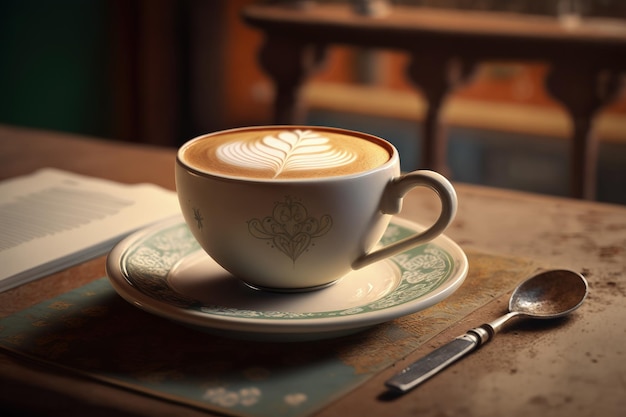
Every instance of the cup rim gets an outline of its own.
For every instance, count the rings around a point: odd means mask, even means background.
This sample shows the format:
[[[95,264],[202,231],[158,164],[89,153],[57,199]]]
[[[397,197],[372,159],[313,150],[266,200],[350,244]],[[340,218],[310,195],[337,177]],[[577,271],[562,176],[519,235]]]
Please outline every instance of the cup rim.
[[[197,136],[189,140],[180,146],[176,155],[176,163],[185,170],[201,177],[238,181],[253,183],[306,183],[331,181],[362,177],[376,172],[385,170],[397,163],[399,166],[399,154],[395,146],[387,140],[375,135],[363,132],[342,128],[325,126],[303,125],[258,125],[254,126],[240,127],[216,131]],[[384,163],[376,167],[354,173],[321,177],[297,178],[253,178],[244,176],[230,175],[212,172],[195,167],[189,165],[182,157],[185,150],[194,143],[205,138],[233,132],[244,132],[258,130],[276,130],[278,129],[287,129],[292,130],[301,129],[305,129],[338,133],[358,137],[372,141],[386,147],[390,154],[389,159]]]

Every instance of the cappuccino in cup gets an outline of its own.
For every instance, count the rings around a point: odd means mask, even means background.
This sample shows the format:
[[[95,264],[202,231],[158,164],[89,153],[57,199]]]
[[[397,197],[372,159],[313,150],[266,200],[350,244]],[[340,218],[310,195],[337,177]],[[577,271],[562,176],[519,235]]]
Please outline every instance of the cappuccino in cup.
[[[245,132],[235,130],[218,135],[206,140],[198,141],[185,148],[181,157],[188,165],[201,171],[218,175],[270,180],[315,178],[348,175],[366,171],[377,167],[389,161],[393,153],[386,143],[366,135],[359,136],[355,133],[347,134],[340,131],[325,131],[318,129],[287,129],[280,127],[270,130],[266,128],[250,129]]]
[[[451,184],[440,174],[424,170],[401,175],[398,152],[391,144],[381,138],[364,133],[328,127],[298,126],[260,126],[235,129],[203,135],[186,143],[178,151],[176,167],[176,186],[182,213],[194,237],[209,255],[236,278],[254,288],[277,291],[307,291],[330,285],[351,271],[384,259],[433,239],[444,231],[454,217],[457,205],[456,194]],[[392,215],[400,211],[402,199],[409,190],[419,185],[434,189],[442,202],[438,220],[426,230],[382,248],[375,248],[388,225]]]

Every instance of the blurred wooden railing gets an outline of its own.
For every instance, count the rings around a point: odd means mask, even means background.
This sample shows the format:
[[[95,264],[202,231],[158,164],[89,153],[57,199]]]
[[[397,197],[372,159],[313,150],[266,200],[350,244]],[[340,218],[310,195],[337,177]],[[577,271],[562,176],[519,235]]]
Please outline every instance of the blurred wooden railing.
[[[390,8],[383,14],[375,17],[357,14],[350,4],[314,4],[303,9],[288,6],[259,4],[247,7],[243,12],[244,21],[263,32],[265,40],[259,54],[259,62],[275,84],[274,119],[275,123],[296,123],[303,120],[300,88],[324,60],[326,50],[331,45],[348,45],[358,47],[379,48],[403,51],[410,57],[406,75],[421,92],[428,104],[423,124],[423,166],[446,172],[446,136],[440,121],[442,105],[447,96],[464,84],[481,62],[498,60],[509,61],[546,62],[550,67],[545,87],[565,108],[572,122],[571,143],[571,196],[585,198],[594,198],[597,163],[597,142],[592,128],[595,115],[614,99],[626,70],[626,23],[584,20],[568,26],[552,17],[493,12],[462,11],[396,6]]]

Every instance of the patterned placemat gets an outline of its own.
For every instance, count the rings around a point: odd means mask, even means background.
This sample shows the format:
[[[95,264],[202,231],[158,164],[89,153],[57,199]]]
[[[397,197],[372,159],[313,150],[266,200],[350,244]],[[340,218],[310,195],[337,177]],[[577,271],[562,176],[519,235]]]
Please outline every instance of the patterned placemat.
[[[413,351],[418,346],[488,302],[512,289],[516,284],[538,268],[530,261],[469,252],[468,256],[470,268],[466,281],[456,293],[446,300],[422,312],[407,316],[354,335],[311,343],[275,343],[232,340],[204,333],[161,319],[135,308],[117,295],[106,277],[6,318],[0,321],[0,347],[13,354],[87,377],[178,403],[232,415],[262,417],[299,417],[313,413]]]

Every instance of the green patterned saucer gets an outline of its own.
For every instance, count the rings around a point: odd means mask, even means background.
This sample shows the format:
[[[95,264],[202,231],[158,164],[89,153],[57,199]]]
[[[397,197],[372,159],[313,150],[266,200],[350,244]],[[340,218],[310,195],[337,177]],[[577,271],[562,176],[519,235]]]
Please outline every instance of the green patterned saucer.
[[[198,245],[181,217],[175,217],[131,235],[115,246],[107,258],[107,274],[113,287],[125,299],[141,309],[174,321],[227,336],[247,339],[281,341],[313,340],[346,335],[406,315],[423,310],[447,298],[463,283],[468,271],[467,256],[457,244],[445,236],[440,236],[431,242],[348,274],[332,286],[311,292],[285,294],[254,290],[232,276],[209,257]],[[382,246],[398,240],[424,228],[406,220],[394,218],[381,241]]]

